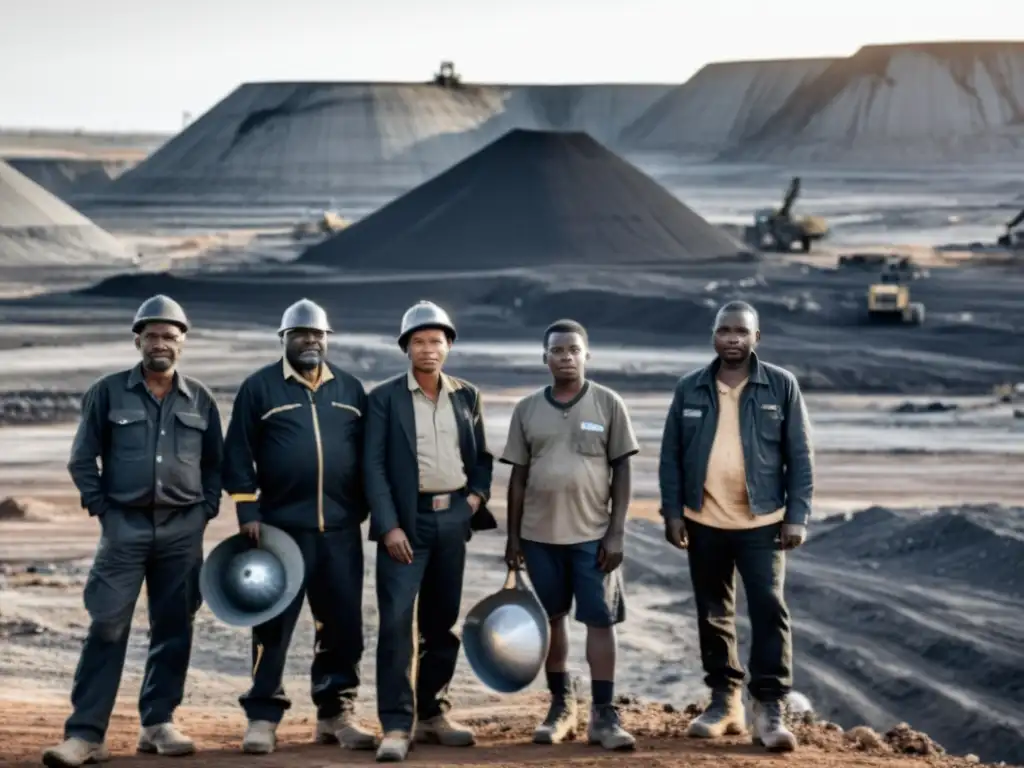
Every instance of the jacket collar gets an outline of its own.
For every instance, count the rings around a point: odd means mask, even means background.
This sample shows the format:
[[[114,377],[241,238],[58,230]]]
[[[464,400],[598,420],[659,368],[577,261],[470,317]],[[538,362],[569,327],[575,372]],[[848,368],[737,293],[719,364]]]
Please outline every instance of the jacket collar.
[[[145,386],[145,380],[142,363],[140,361],[130,372],[125,388],[130,391],[141,385]],[[193,394],[184,377],[176,370],[173,376],[173,385],[177,388],[178,392],[190,400],[192,399]]]
[[[282,357],[282,369],[284,380],[292,379],[309,388],[315,391],[328,382],[336,378],[326,362],[321,362],[320,371],[320,378],[316,385],[311,384],[294,369],[289,362],[286,357]]]
[[[751,353],[750,360],[750,368],[748,380],[748,384],[762,385],[766,385],[768,381],[766,372],[756,353]],[[714,389],[716,377],[721,365],[721,360],[717,356],[713,361],[702,370],[698,378],[698,385]]]
[[[461,388],[461,385],[454,379],[441,371],[440,375],[441,391],[449,395]],[[414,392],[422,390],[414,375],[411,369],[407,372],[406,379],[407,385],[409,392]]]

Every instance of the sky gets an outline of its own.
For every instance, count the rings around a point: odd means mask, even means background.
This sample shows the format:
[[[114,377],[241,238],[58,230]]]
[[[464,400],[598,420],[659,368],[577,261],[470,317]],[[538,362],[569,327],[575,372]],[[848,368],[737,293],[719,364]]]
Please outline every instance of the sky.
[[[451,60],[466,82],[683,82],[704,64],[715,61],[850,55],[863,45],[896,42],[1024,38],[1024,0],[699,0],[254,0],[0,0],[0,127],[177,132],[186,113],[196,118],[244,82],[267,80],[428,80],[442,60]]]

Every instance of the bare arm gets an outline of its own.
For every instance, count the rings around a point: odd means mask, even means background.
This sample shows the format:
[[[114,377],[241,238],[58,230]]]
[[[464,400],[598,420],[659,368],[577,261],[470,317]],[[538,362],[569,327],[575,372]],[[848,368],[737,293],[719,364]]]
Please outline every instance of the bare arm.
[[[521,530],[525,495],[529,474],[529,467],[520,465],[513,465],[508,486],[507,505],[507,529],[509,537],[518,540],[521,534]]]
[[[611,518],[609,528],[609,533],[620,538],[624,537],[626,519],[632,495],[632,473],[630,456],[625,456],[612,466],[611,493]]]

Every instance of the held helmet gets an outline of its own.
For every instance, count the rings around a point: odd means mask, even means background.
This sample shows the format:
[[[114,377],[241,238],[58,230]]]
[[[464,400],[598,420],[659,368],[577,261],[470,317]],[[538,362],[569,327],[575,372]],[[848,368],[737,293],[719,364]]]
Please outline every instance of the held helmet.
[[[189,329],[189,322],[182,306],[169,297],[161,294],[146,300],[139,308],[134,319],[132,329],[133,333],[139,334],[147,323],[167,323],[175,325],[180,328],[183,333],[187,333]]]
[[[326,311],[313,301],[304,298],[294,303],[284,311],[278,333],[282,337],[287,331],[297,329],[309,329],[329,333],[333,332],[329,324]]]
[[[455,327],[448,313],[440,307],[432,302],[424,300],[416,303],[404,313],[402,318],[398,343],[404,353],[407,349],[409,337],[416,331],[426,329],[440,329],[444,331],[450,343],[454,341],[457,336]]]

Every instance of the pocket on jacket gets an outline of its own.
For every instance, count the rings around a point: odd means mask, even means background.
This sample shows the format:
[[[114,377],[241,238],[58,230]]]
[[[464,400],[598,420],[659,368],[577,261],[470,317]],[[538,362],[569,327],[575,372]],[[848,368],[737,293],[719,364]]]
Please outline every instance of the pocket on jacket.
[[[770,443],[777,443],[781,442],[783,420],[781,412],[778,410],[778,406],[767,407],[763,403],[758,409],[756,419],[756,424],[759,438]]]
[[[129,460],[141,458],[148,452],[148,423],[145,411],[130,409],[113,409],[108,412],[108,418],[111,428],[111,456],[116,460]]]
[[[208,427],[208,420],[197,413],[185,412],[176,412],[175,435],[175,453],[179,461],[186,464],[198,464],[201,460],[204,434]]]

